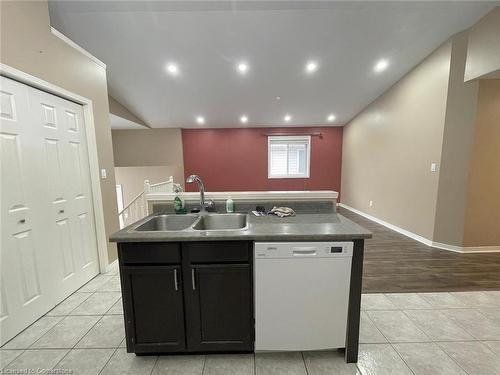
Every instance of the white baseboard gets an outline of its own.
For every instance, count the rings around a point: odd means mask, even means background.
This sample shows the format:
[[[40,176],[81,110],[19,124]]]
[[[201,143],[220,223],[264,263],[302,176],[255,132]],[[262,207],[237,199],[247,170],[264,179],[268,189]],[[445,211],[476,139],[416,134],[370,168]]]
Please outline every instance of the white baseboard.
[[[342,203],[338,203],[338,206],[342,207],[357,214],[377,223],[426,245],[432,247],[445,250],[450,251],[461,253],[479,253],[496,252],[500,252],[500,246],[490,246],[468,247],[464,247],[447,244],[436,242],[404,229],[396,226],[349,206]]]
[[[112,269],[114,265],[118,263],[118,259],[114,260],[113,262],[109,263],[107,267],[106,272],[108,272]]]

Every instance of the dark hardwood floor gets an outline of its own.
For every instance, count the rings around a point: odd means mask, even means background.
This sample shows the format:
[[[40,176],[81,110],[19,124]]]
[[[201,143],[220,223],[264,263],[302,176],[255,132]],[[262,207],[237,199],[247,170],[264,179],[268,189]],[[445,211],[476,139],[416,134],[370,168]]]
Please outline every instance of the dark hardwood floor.
[[[403,292],[467,291],[486,290],[500,290],[500,253],[492,253],[464,254],[433,248],[411,239],[343,208],[339,207],[338,212],[369,230],[373,232],[373,238],[365,241],[365,249],[362,293]]]

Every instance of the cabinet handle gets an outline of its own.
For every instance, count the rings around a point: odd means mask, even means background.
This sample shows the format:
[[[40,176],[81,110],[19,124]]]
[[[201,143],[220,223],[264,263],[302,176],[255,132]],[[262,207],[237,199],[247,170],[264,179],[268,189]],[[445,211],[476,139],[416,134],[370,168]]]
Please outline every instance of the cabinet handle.
[[[195,270],[193,267],[191,271],[192,285],[192,289],[195,290],[196,290],[195,275]]]
[[[178,290],[178,284],[177,273],[177,269],[174,269],[174,287],[177,292]]]

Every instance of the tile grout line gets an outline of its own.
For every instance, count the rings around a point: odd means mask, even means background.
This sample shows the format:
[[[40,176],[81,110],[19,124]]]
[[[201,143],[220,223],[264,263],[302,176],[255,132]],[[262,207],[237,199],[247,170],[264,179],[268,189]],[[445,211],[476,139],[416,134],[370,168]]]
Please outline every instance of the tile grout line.
[[[122,298],[120,294],[120,296],[117,300],[113,302],[109,308],[105,310],[105,312],[97,314],[72,314],[71,313],[77,309],[80,305],[71,311],[68,315],[69,316],[91,316],[106,315],[109,310]],[[121,295],[121,291],[119,292],[94,292],[93,295],[97,294],[98,293],[105,293],[103,294],[112,293],[120,293]],[[82,304],[91,298],[90,296],[89,298],[85,300]],[[114,315],[124,315],[122,314],[111,314]]]
[[[6,368],[18,358],[28,350],[26,349],[1,349],[4,350],[21,350],[21,353],[20,353],[16,356],[9,362],[4,366],[0,367],[0,373],[3,373],[3,369]]]
[[[304,356],[304,354],[301,350],[300,354],[301,353],[302,362],[305,370],[306,375],[309,375],[309,373],[306,362]]]
[[[56,364],[56,366],[60,364],[68,355],[71,351],[75,350],[76,346],[90,331],[100,320],[102,317],[101,315],[101,318],[96,321],[82,336],[75,344],[72,348],[69,348],[67,352],[63,358]],[[69,317],[69,316],[70,315],[66,316]]]
[[[474,333],[472,333],[467,329],[463,327],[459,324],[454,321],[447,316],[446,316],[447,318],[462,329],[472,337],[475,339],[473,340],[461,340],[464,341],[489,341],[487,340],[481,339],[477,337]],[[473,308],[471,308],[466,310],[471,310],[476,312],[483,316],[485,320],[491,323],[493,323],[493,325],[498,326],[500,327],[500,325],[495,322],[487,317],[478,310]],[[441,312],[444,310],[436,310]],[[446,315],[444,312],[443,314]],[[464,310],[466,309],[461,309]]]
[[[364,314],[367,318],[373,325],[375,328],[381,335],[386,341],[385,343],[388,343],[390,341],[387,338],[376,325],[369,315],[365,311],[365,314]],[[358,345],[360,344],[358,338]],[[360,315],[363,313],[362,311]],[[385,344],[384,343],[380,343],[383,344]],[[376,344],[378,343],[373,343]]]
[[[401,310],[401,311],[406,318],[430,341],[424,341],[427,342],[431,342],[433,341],[423,330],[406,314],[404,310]]]
[[[155,359],[155,361],[150,371],[149,375],[152,375],[156,367],[159,360],[159,355],[157,355]]]
[[[85,292],[85,293],[90,295],[84,300],[72,309],[66,314],[66,316],[70,316],[73,311],[75,310],[86,301],[92,297],[95,293],[95,291],[93,292]],[[71,295],[75,295],[73,294],[78,293],[78,290],[82,289],[80,288],[75,292]],[[65,301],[61,302],[62,303]]]
[[[23,350],[53,349],[67,349],[70,351],[76,348],[76,346],[97,324],[105,315],[118,301],[118,300],[103,314],[97,314],[89,315],[85,314],[79,315],[71,315],[71,313],[93,296],[98,292],[95,290],[91,292],[79,292],[85,285],[89,283],[101,274],[99,274],[90,280],[83,286],[71,294],[67,297],[62,302],[57,305],[52,309],[37,320],[37,321],[44,317],[60,317],[60,320],[46,332],[36,339],[26,348]],[[33,345],[43,337],[51,331],[59,324],[64,320],[69,317],[77,317],[80,316],[101,316],[83,335],[72,348],[33,348]],[[67,315],[47,315],[50,311],[54,309],[76,293],[82,293],[89,294],[89,296],[66,314]],[[31,325],[14,337],[13,339],[30,327]],[[121,313],[116,315],[122,315]]]
[[[390,341],[378,327],[368,314],[366,314],[369,320],[373,323],[375,327],[387,341],[387,343],[375,344],[370,344],[373,345],[385,345],[389,344],[390,346],[396,353],[398,355],[409,370],[409,371],[415,375],[414,371],[412,370],[406,361],[402,358],[400,354]],[[356,362],[356,366],[358,367],[359,370],[359,367]]]
[[[391,347],[396,353],[402,361],[410,371],[412,374],[416,375],[412,368],[409,365],[402,356],[399,352],[394,346],[392,343],[389,343],[389,344]]]
[[[462,369],[465,373],[469,375],[474,375],[472,374],[471,374],[457,361],[442,347],[443,346],[439,344],[441,343],[439,342],[434,343],[438,346],[441,351],[445,353],[445,355],[449,357],[453,362],[454,363],[456,363],[458,367]]]
[[[98,375],[101,374],[105,367],[106,367],[113,357],[118,350],[120,348],[116,347],[118,348],[115,348],[111,355],[103,366],[98,373]]]
[[[390,341],[386,336],[379,328],[375,323],[373,319],[368,315],[370,314],[365,314],[370,321],[381,335],[383,336],[386,341],[385,343],[374,343],[377,344],[385,344],[390,343]],[[358,344],[359,346],[359,343]]]
[[[102,316],[98,315],[68,315],[63,317],[60,321],[44,334],[39,338],[32,343],[27,349],[31,349],[35,350],[39,348],[32,348],[34,344],[42,338],[51,331],[59,324],[67,318],[72,317],[90,316],[91,317],[100,316],[100,318],[86,331],[85,332],[80,339],[78,339],[74,346],[70,348],[69,349],[70,350],[74,349],[76,346],[85,335],[101,320]],[[67,349],[69,348],[44,348],[47,349]]]
[[[202,370],[200,375],[203,375],[205,371],[206,359],[207,361],[207,355],[204,355],[204,358]]]
[[[78,345],[90,332],[104,317],[106,315],[102,315],[91,328],[87,331],[86,331],[84,335],[80,338],[72,349],[86,349],[84,348],[77,348]],[[120,345],[122,341],[119,341],[121,342],[117,345]],[[87,349],[89,349],[88,347]],[[90,349],[92,349],[91,347]]]
[[[44,315],[38,319],[27,327],[22,331],[5,343],[0,348],[0,349],[5,350],[16,350],[14,349],[21,350],[27,350],[37,341],[49,331],[62,321],[65,317],[57,316],[50,316]],[[8,344],[27,330],[37,322],[41,320],[41,319],[46,317],[53,318],[59,318],[59,319],[53,326],[40,336],[34,340],[31,344],[26,347],[17,348],[13,348],[9,349],[10,348],[4,348],[4,346]]]

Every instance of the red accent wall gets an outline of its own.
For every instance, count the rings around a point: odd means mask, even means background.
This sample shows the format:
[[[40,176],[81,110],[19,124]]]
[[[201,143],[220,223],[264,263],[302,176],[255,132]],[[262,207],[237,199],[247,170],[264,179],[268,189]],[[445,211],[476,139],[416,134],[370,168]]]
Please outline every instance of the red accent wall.
[[[207,191],[256,191],[279,190],[332,190],[340,192],[342,145],[342,127],[316,127],[314,128],[276,128],[182,129],[182,134],[185,177],[194,174],[200,175]],[[267,140],[265,133],[277,133],[289,135],[297,135],[306,134],[313,132],[321,132],[324,137],[311,136],[311,154],[310,179],[268,179]],[[186,191],[197,191],[197,187],[192,184],[186,184]]]

